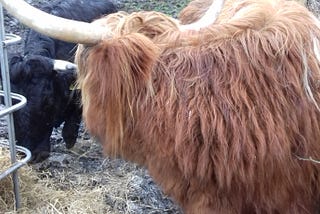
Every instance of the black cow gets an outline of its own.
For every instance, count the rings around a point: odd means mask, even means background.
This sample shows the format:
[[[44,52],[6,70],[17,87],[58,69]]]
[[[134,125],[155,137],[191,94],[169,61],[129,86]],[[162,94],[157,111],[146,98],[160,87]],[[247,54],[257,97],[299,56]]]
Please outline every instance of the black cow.
[[[15,132],[18,145],[28,148],[32,153],[32,162],[38,162],[44,160],[50,155],[50,137],[54,127],[58,127],[64,122],[62,133],[63,138],[66,143],[67,148],[71,148],[75,144],[81,120],[82,109],[80,103],[80,92],[77,90],[72,90],[72,86],[76,79],[76,69],[73,67],[67,68],[63,71],[54,69],[54,65],[55,59],[73,61],[76,44],[57,40],[38,33],[30,29],[26,36],[24,55],[19,55],[11,56],[9,64],[10,70],[10,78],[12,91],[24,95],[27,99],[27,106],[14,113]],[[109,0],[62,0],[52,4],[43,6],[40,10],[65,18],[89,22],[105,14],[116,12],[116,6]]]

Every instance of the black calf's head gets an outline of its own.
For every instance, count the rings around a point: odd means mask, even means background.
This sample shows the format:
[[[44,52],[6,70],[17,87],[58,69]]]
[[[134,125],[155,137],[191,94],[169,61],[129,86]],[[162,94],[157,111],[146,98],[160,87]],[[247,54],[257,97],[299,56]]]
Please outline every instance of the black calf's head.
[[[65,114],[68,109],[68,106],[74,104],[74,98],[71,97],[70,85],[74,83],[76,76],[76,72],[73,68],[65,71],[57,71],[53,70],[53,60],[42,56],[34,56],[26,58],[15,56],[10,60],[10,71],[12,91],[24,95],[27,99],[27,105],[20,110],[14,113],[14,117],[16,137],[18,144],[26,147],[31,150],[33,157],[37,161],[43,160],[49,156],[50,148],[50,136],[54,126],[60,125],[65,119]],[[81,118],[81,111],[79,115]]]

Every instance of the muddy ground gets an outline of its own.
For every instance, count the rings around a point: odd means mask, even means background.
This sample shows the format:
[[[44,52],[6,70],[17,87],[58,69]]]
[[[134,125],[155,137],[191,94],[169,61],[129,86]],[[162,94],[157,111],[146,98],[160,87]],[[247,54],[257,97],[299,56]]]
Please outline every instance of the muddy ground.
[[[60,128],[55,129],[51,137],[52,151],[49,159],[41,163],[31,166],[38,172],[46,172],[61,190],[71,188],[77,180],[76,176],[82,175],[87,178],[91,175],[89,185],[96,186],[108,186],[108,192],[104,193],[105,212],[110,213],[134,213],[138,214],[147,213],[181,213],[179,207],[173,203],[171,199],[165,196],[154,182],[145,169],[133,164],[118,159],[114,160],[103,156],[100,145],[93,139],[89,135],[82,126],[77,143],[73,149],[67,150],[63,141]],[[153,1],[143,0],[124,0],[117,2],[119,9],[127,11],[146,10],[157,10],[175,16],[189,0],[174,1],[162,0]],[[5,14],[5,22],[6,32],[10,33],[14,33],[24,38],[25,34],[26,28],[6,13]],[[320,4],[317,0],[307,2],[309,9],[319,15]],[[21,52],[23,49],[23,40],[20,44],[9,48],[9,52]],[[31,4],[38,7],[46,0],[26,0]],[[0,136],[6,137],[5,125],[3,121],[0,125]],[[47,0],[49,2],[53,1]]]

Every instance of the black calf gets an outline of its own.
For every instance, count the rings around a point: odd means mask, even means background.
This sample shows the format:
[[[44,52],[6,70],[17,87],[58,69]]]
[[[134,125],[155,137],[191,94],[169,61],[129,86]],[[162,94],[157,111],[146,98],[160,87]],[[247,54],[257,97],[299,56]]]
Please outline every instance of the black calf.
[[[62,133],[63,139],[65,140],[67,148],[71,148],[75,144],[81,119],[80,92],[76,90],[71,90],[70,87],[76,80],[76,73],[75,69],[68,69],[64,71],[55,71],[53,65],[54,59],[73,61],[75,49],[75,44],[63,42],[40,34],[30,29],[26,39],[24,56],[13,56],[9,63],[11,79],[12,91],[24,95],[27,99],[27,106],[13,114],[14,118],[17,144],[24,146],[31,150],[34,162],[38,162],[47,158],[50,153],[50,138],[53,128],[58,126],[64,122]],[[53,5],[45,5],[42,10],[61,17],[88,22],[103,15],[116,12],[115,6],[108,0],[62,0]]]
[[[42,56],[31,56],[21,62],[11,65],[15,72],[11,72],[11,83],[12,91],[24,95],[27,99],[27,106],[20,110],[14,113],[14,119],[17,143],[26,147],[32,151],[33,157],[33,161],[37,162],[45,159],[49,156],[50,150],[50,137],[54,127],[59,127],[61,123],[65,122],[62,133],[64,139],[68,148],[70,148],[75,144],[81,119],[80,95],[79,91],[70,89],[76,78],[76,71],[71,69],[64,71],[57,71],[53,70],[53,60]],[[16,60],[15,56],[12,61]]]

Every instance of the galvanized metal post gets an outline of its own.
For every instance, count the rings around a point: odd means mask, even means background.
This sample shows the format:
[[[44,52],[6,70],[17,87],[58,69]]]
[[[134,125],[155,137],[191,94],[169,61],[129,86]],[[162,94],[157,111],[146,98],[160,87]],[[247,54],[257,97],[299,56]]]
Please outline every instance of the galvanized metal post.
[[[27,101],[25,97],[19,94],[11,93],[10,80],[8,61],[7,48],[8,45],[16,43],[22,39],[20,37],[12,34],[5,34],[4,20],[3,9],[0,3],[0,54],[1,72],[3,91],[0,91],[0,96],[4,97],[5,104],[6,108],[0,111],[0,117],[6,116],[8,127],[8,138],[9,143],[0,142],[0,147],[8,147],[10,151],[11,162],[11,166],[6,170],[0,174],[0,180],[7,176],[11,174],[12,176],[14,196],[15,196],[15,209],[17,210],[21,206],[20,202],[19,187],[18,172],[17,170],[28,162],[31,158],[31,152],[27,149],[20,146],[16,146],[15,139],[14,123],[13,116],[13,112],[18,110],[25,106]],[[16,159],[16,153],[17,149],[20,152],[25,154],[24,158],[18,161]],[[12,106],[12,99],[21,101]]]
[[[20,37],[12,34],[5,34],[3,8],[0,3],[0,53],[1,73],[3,90],[0,90],[0,96],[4,97],[5,109],[0,110],[0,117],[6,116],[8,127],[8,143],[0,142],[0,147],[5,147],[9,148],[10,152],[11,162],[11,166],[6,170],[0,173],[0,180],[11,174],[12,175],[14,196],[15,196],[15,209],[17,210],[21,206],[20,202],[19,187],[18,172],[17,170],[28,162],[31,158],[31,152],[27,149],[20,146],[16,146],[15,134],[14,127],[13,112],[18,110],[25,106],[27,102],[26,98],[24,96],[11,92],[9,71],[7,49],[8,45],[14,44],[20,41],[21,39]],[[16,150],[26,155],[24,158],[17,160],[16,155]],[[12,99],[19,101],[12,106]]]
[[[0,35],[0,52],[1,72],[3,85],[4,95],[5,106],[8,107],[12,106],[12,103],[10,95],[11,91],[10,84],[10,80],[8,64],[8,59],[5,41],[5,34],[3,10],[2,5],[0,7],[0,30],[1,28]],[[11,162],[13,165],[16,161],[16,150],[15,143],[14,128],[13,115],[9,113],[6,117],[7,119],[8,129],[8,133],[10,149]],[[14,187],[15,199],[16,209],[20,208],[19,185],[18,176],[18,172],[14,171],[12,174],[13,185]]]

